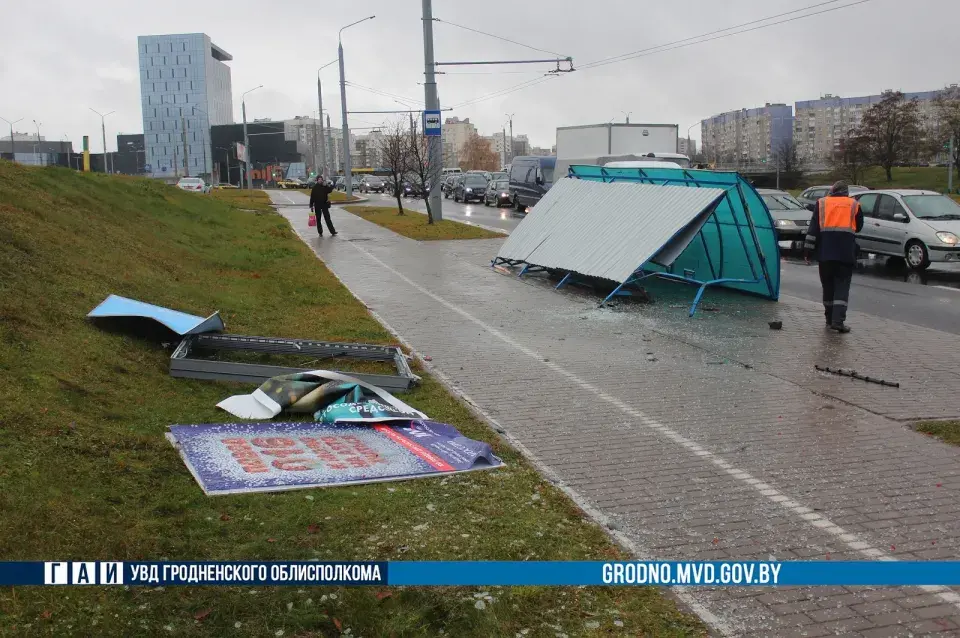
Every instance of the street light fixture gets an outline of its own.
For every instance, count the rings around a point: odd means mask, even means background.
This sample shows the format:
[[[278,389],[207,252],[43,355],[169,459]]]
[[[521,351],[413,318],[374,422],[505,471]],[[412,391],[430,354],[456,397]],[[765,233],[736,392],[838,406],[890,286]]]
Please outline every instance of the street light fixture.
[[[243,173],[240,187],[250,189],[249,160],[250,155],[245,104],[245,95],[264,87],[260,85],[241,94],[244,142],[244,156],[243,160],[244,164]]]
[[[629,118],[632,113],[632,112],[621,111],[625,116],[625,123],[627,124],[631,123],[630,122]]]
[[[116,111],[111,111],[105,114],[100,113],[91,107],[87,107],[92,111],[101,117],[102,136],[104,163],[104,172],[108,172],[113,173],[112,166],[111,166],[109,172],[107,166],[107,161],[108,159],[106,142],[105,129],[105,118]]]
[[[14,121],[10,121],[5,118],[1,117],[0,118],[9,125],[10,129],[11,151],[11,158],[15,160],[15,145],[14,136],[13,125],[21,121],[24,118],[20,118]]]
[[[701,124],[701,123],[697,122],[688,127],[687,134],[687,143],[686,150],[689,155],[691,146],[691,141],[690,132],[692,128]],[[702,139],[701,141],[701,147],[702,145]]]
[[[350,146],[349,129],[347,117],[347,108],[345,87],[344,60],[342,42],[342,32],[346,29],[368,20],[374,19],[376,15],[372,15],[347,25],[341,28],[338,33],[338,55],[340,79],[342,117],[343,149],[344,162],[343,160],[345,193],[349,199],[352,194],[352,177],[350,159]]]

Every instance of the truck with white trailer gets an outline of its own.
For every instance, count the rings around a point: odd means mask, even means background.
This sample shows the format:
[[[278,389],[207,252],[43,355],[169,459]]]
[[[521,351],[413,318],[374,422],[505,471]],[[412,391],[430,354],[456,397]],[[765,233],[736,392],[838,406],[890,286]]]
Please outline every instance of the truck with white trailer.
[[[647,124],[608,123],[604,124],[560,127],[556,130],[557,157],[555,173],[558,180],[566,175],[570,164],[602,165],[601,160],[656,160],[674,161],[688,159],[678,153],[679,126],[675,124]]]

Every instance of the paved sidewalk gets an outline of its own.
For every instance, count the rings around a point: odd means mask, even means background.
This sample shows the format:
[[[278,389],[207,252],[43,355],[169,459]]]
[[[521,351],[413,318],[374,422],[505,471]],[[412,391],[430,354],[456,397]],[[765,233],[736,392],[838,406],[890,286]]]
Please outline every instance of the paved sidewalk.
[[[654,287],[655,305],[597,309],[597,296],[571,288],[559,294],[545,281],[504,276],[487,265],[502,240],[416,243],[335,208],[333,214],[340,237],[319,239],[306,224],[306,208],[286,206],[281,211],[305,240],[348,287],[420,353],[432,356],[434,368],[496,422],[586,505],[601,512],[640,556],[662,559],[780,559],[895,560],[960,558],[960,451],[907,429],[903,418],[960,416],[960,353],[950,335],[850,313],[855,332],[844,336],[825,332],[818,305],[789,297],[776,304],[730,294],[710,294],[695,319],[685,317],[692,291],[676,286]],[[944,588],[821,588],[685,590],[682,597],[721,634],[768,636],[858,635],[863,636],[960,635],[960,594]],[[900,390],[815,372],[814,363],[844,367],[902,383]],[[767,321],[782,319],[783,331],[770,331]]]

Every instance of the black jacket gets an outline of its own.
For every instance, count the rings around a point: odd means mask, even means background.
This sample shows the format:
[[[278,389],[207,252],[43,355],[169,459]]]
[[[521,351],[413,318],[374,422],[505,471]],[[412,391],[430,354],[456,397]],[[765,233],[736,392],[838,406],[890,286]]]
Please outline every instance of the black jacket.
[[[329,207],[329,194],[334,191],[332,187],[318,180],[313,187],[311,191],[309,205],[311,209]]]
[[[808,227],[805,242],[805,250],[814,252],[816,260],[820,262],[835,261],[851,264],[855,264],[858,251],[855,234],[847,232],[840,233],[834,232],[823,233],[820,228],[818,208],[823,200],[819,200],[817,204]],[[862,210],[858,207],[855,219],[856,233],[862,231],[864,220]]]

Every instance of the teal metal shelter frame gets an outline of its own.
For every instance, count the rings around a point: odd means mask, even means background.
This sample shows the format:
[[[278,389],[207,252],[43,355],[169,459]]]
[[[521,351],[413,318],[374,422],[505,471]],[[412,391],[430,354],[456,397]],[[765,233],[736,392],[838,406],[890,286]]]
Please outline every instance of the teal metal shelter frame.
[[[698,289],[688,314],[692,317],[706,289],[712,286],[726,287],[772,300],[779,299],[780,277],[780,252],[773,220],[766,206],[754,188],[737,173],[689,169],[659,168],[606,168],[598,166],[573,165],[569,169],[568,178],[605,182],[628,182],[697,188],[704,187],[724,189],[725,195],[714,205],[713,210],[694,238],[677,258],[667,265],[655,263],[656,256],[637,267],[633,273],[602,301],[601,306],[616,296],[630,296],[641,281],[654,277],[695,285]],[[555,288],[559,289],[577,279],[576,273],[567,273]]]

